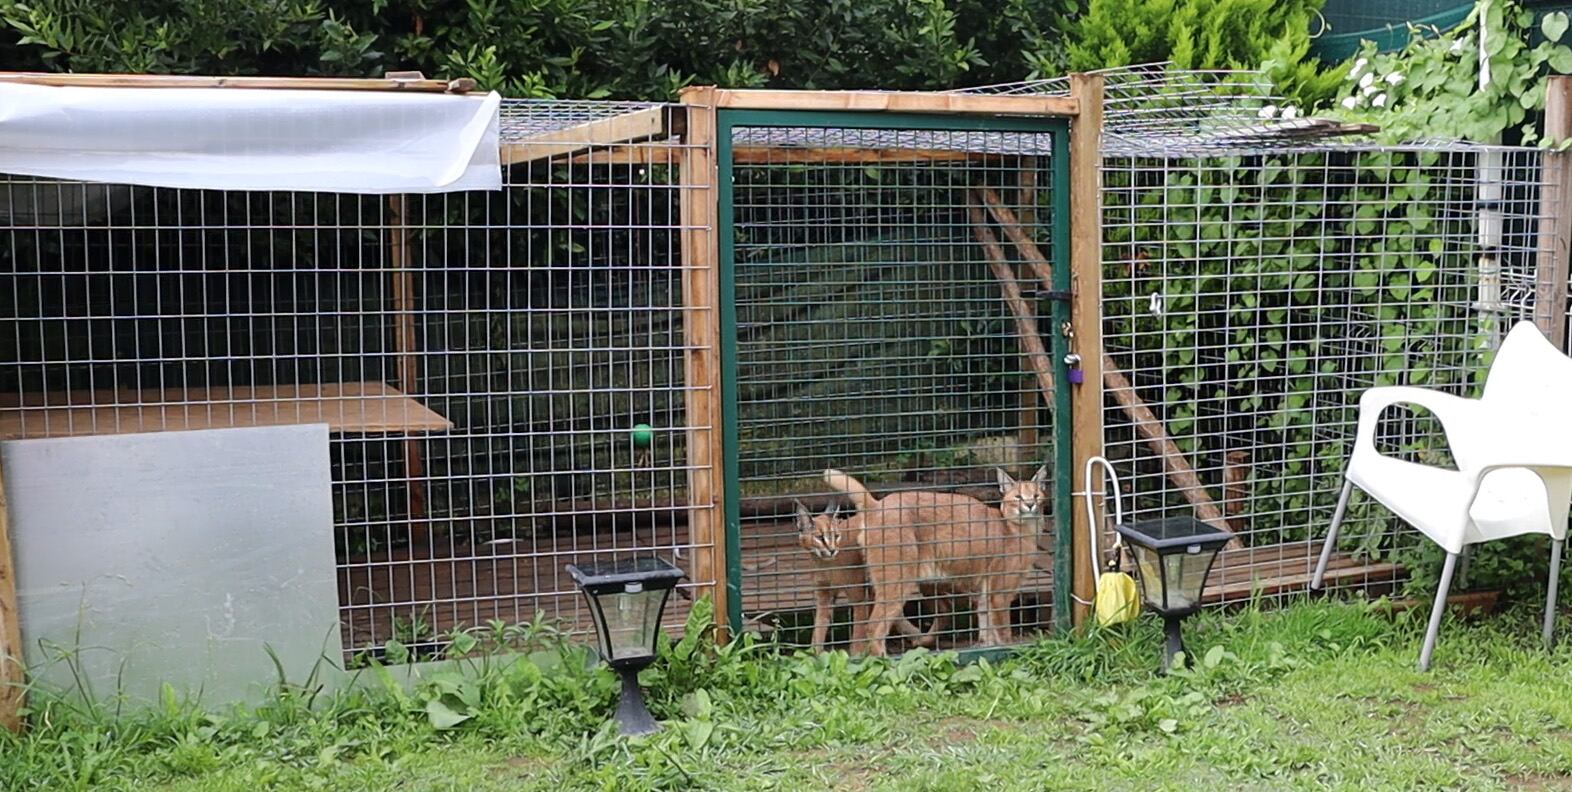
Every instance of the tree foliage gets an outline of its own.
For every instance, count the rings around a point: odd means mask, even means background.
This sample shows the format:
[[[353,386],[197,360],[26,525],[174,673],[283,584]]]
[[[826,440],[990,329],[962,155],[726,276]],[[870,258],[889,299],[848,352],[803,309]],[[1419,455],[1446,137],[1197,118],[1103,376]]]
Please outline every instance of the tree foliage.
[[[1090,0],[1085,11],[1074,21],[1066,33],[1067,66],[1074,71],[1171,60],[1180,69],[1252,69],[1265,65],[1276,86],[1289,98],[1309,106],[1330,96],[1336,90],[1338,74],[1327,76],[1309,52],[1311,23],[1325,0]]]
[[[0,68],[51,71],[376,76],[388,70],[418,69],[433,77],[474,77],[484,86],[518,96],[666,98],[685,83],[817,88],[867,87],[929,89],[1012,79],[1060,70],[1058,35],[1072,0],[818,0],[787,4],[758,0],[374,0],[354,3],[311,0],[0,0]]]

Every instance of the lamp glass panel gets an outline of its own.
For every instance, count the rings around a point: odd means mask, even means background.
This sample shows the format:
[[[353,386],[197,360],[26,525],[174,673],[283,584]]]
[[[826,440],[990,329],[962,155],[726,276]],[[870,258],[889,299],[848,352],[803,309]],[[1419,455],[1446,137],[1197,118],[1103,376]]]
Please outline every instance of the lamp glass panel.
[[[601,594],[600,598],[606,623],[607,649],[611,659],[620,660],[652,656],[654,649],[655,636],[660,627],[659,622],[663,603],[669,593],[669,589],[647,589],[637,591]]]
[[[1162,571],[1160,567],[1160,557],[1156,550],[1136,545],[1130,545],[1139,571],[1138,577],[1142,591],[1142,597],[1145,604],[1151,607],[1161,609],[1166,607],[1164,597]]]
[[[1193,554],[1180,549],[1165,557],[1164,562],[1167,571],[1168,589],[1168,608],[1175,610],[1182,610],[1196,607],[1199,603],[1208,571],[1215,554],[1214,550],[1202,550]]]

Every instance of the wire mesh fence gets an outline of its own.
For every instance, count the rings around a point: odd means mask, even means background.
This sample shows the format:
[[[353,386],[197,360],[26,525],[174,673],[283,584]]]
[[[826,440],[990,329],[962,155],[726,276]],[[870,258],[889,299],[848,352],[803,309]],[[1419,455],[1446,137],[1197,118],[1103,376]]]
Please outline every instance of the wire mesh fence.
[[[486,627],[502,632],[538,619],[570,631],[588,628],[588,615],[564,565],[631,553],[656,554],[689,567],[685,402],[692,392],[686,380],[678,142],[612,149],[558,136],[571,152],[512,166],[502,192],[393,197],[174,190],[5,178],[0,184],[1,259],[9,296],[0,302],[0,431],[9,439],[302,423],[329,424],[343,642],[350,657],[380,654],[392,640],[418,658],[439,653],[453,630]],[[512,106],[503,114],[540,126],[542,109]],[[691,578],[684,590],[713,582]]]
[[[1105,414],[1107,453],[1127,471],[1137,516],[1210,507],[1223,516],[1245,546],[1230,553],[1216,597],[1224,601],[1303,592],[1339,490],[1356,423],[1358,396],[1376,385],[1414,385],[1467,395],[1480,386],[1493,349],[1509,320],[1531,314],[1534,258],[1539,241],[1538,152],[1524,150],[1337,145],[1241,152],[1105,157],[1105,341],[1118,378],[1107,382],[1114,403]],[[1417,537],[1376,504],[1356,498],[1348,535],[1328,585],[1378,593],[1401,579]],[[1426,415],[1398,411],[1381,422],[1383,452],[1433,464],[1449,464],[1443,432]],[[1130,405],[1153,405],[1165,433],[1204,484],[1204,492],[1181,485]],[[1496,244],[1481,244],[1481,212],[1491,212],[1502,231]],[[1488,160],[1499,160],[1501,199],[1488,201]]]
[[[1352,445],[1359,393],[1375,385],[1404,384],[1468,393],[1479,387],[1495,346],[1511,321],[1532,317],[1546,220],[1558,210],[1542,204],[1541,154],[1538,150],[1442,143],[1391,146],[1335,137],[1359,130],[1313,119],[1283,118],[1267,81],[1249,72],[1185,72],[1157,64],[1109,71],[1103,156],[1105,447],[1124,481],[1132,520],[1190,512],[1236,531],[1240,541],[1221,556],[1210,599],[1223,603],[1306,592]],[[1327,585],[1374,594],[1390,591],[1412,572],[1419,538],[1379,506],[1357,499]],[[1395,410],[1384,416],[1378,438],[1383,452],[1432,463],[1450,463],[1440,427],[1425,415]],[[1004,93],[1065,93],[1063,79],[977,89]]]
[[[732,132],[733,289],[735,296],[735,415],[744,617],[788,644],[823,646],[848,642],[882,652],[885,630],[899,647],[1007,644],[1051,624],[1052,484],[1032,473],[1053,462],[1055,420],[1023,345],[1023,326],[1039,344],[1053,331],[1041,285],[1015,247],[991,257],[979,242],[979,232],[1004,237],[980,218],[987,203],[1003,210],[1023,235],[1043,250],[1053,250],[1053,142],[1051,133],[858,128],[850,120],[814,129],[737,125]],[[1000,469],[1018,482],[1002,489],[1035,492],[1030,514],[1001,510]]]

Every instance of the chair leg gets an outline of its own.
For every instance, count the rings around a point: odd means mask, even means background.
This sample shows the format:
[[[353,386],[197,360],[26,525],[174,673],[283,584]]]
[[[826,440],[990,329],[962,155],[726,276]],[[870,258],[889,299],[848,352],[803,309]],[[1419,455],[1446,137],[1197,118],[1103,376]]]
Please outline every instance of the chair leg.
[[[1554,620],[1556,610],[1560,570],[1565,540],[1552,540],[1551,560],[1546,603],[1543,625],[1543,642],[1547,649],[1553,648],[1554,642]]]
[[[1336,543],[1344,517],[1353,486],[1351,481],[1345,479],[1332,519],[1313,577],[1310,588],[1315,591],[1322,588],[1325,572]]]
[[[1456,576],[1456,584],[1462,589],[1467,589],[1470,566],[1470,561],[1472,553],[1472,545],[1464,544],[1460,553],[1458,569]]]
[[[1430,619],[1418,663],[1418,668],[1421,672],[1428,671],[1436,639],[1442,618],[1445,612],[1447,598],[1458,559],[1458,553],[1448,553],[1445,560]]]

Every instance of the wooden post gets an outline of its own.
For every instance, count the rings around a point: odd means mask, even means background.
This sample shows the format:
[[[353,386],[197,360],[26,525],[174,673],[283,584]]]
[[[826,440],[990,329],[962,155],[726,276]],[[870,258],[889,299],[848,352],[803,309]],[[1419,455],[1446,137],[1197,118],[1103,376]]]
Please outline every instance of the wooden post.
[[[1036,224],[1037,178],[1038,157],[1019,157],[1017,183],[1020,209],[1019,220],[1026,234],[1030,235],[1030,229]],[[1039,406],[1043,398],[1037,389],[1023,388],[1020,395],[1020,428],[1018,434],[1018,442],[1023,448],[1035,451],[1039,442]]]
[[[418,369],[413,276],[410,266],[410,254],[406,223],[408,212],[408,198],[402,195],[389,196],[391,293],[395,323],[394,348],[399,355],[398,368],[399,390],[409,397],[414,397],[418,388]],[[410,548],[428,544],[430,539],[430,528],[426,510],[426,490],[421,442],[417,439],[409,438],[404,441],[405,461],[410,519]]]
[[[23,651],[13,554],[10,546],[8,500],[5,493],[3,469],[0,469],[0,727],[18,733],[22,724],[19,711],[24,705],[24,676]]]
[[[1558,151],[1557,147],[1572,136],[1572,76],[1554,75],[1549,78],[1546,97],[1544,139],[1552,147],[1543,154],[1535,308],[1534,319],[1539,329],[1561,350],[1566,350],[1566,327],[1568,300],[1569,257],[1572,253],[1572,151]]]
[[[1069,91],[1078,111],[1070,123],[1070,258],[1072,288],[1069,349],[1078,357],[1082,376],[1080,383],[1071,387],[1072,449],[1073,469],[1057,474],[1078,476],[1091,457],[1103,455],[1103,417],[1101,308],[1102,248],[1100,179],[1103,100],[1103,79],[1101,75],[1071,74]],[[1071,612],[1074,625],[1084,624],[1094,595],[1093,568],[1088,541],[1091,531],[1099,529],[1088,521],[1084,508],[1072,508],[1072,592],[1076,600]],[[1094,478],[1093,498],[1099,501],[1104,486],[1100,477]]]
[[[689,540],[694,556],[690,579],[706,584],[714,607],[717,641],[729,641],[729,599],[722,436],[723,417],[719,319],[720,273],[717,226],[718,198],[716,160],[716,95],[712,86],[686,89],[680,97],[687,114],[681,168],[680,203],[682,234],[686,393]]]
[[[1226,453],[1222,475],[1222,493],[1224,513],[1229,519],[1231,529],[1237,532],[1245,529],[1247,521],[1238,517],[1244,512],[1249,495],[1248,483],[1250,458],[1249,452],[1244,450],[1234,450]]]

